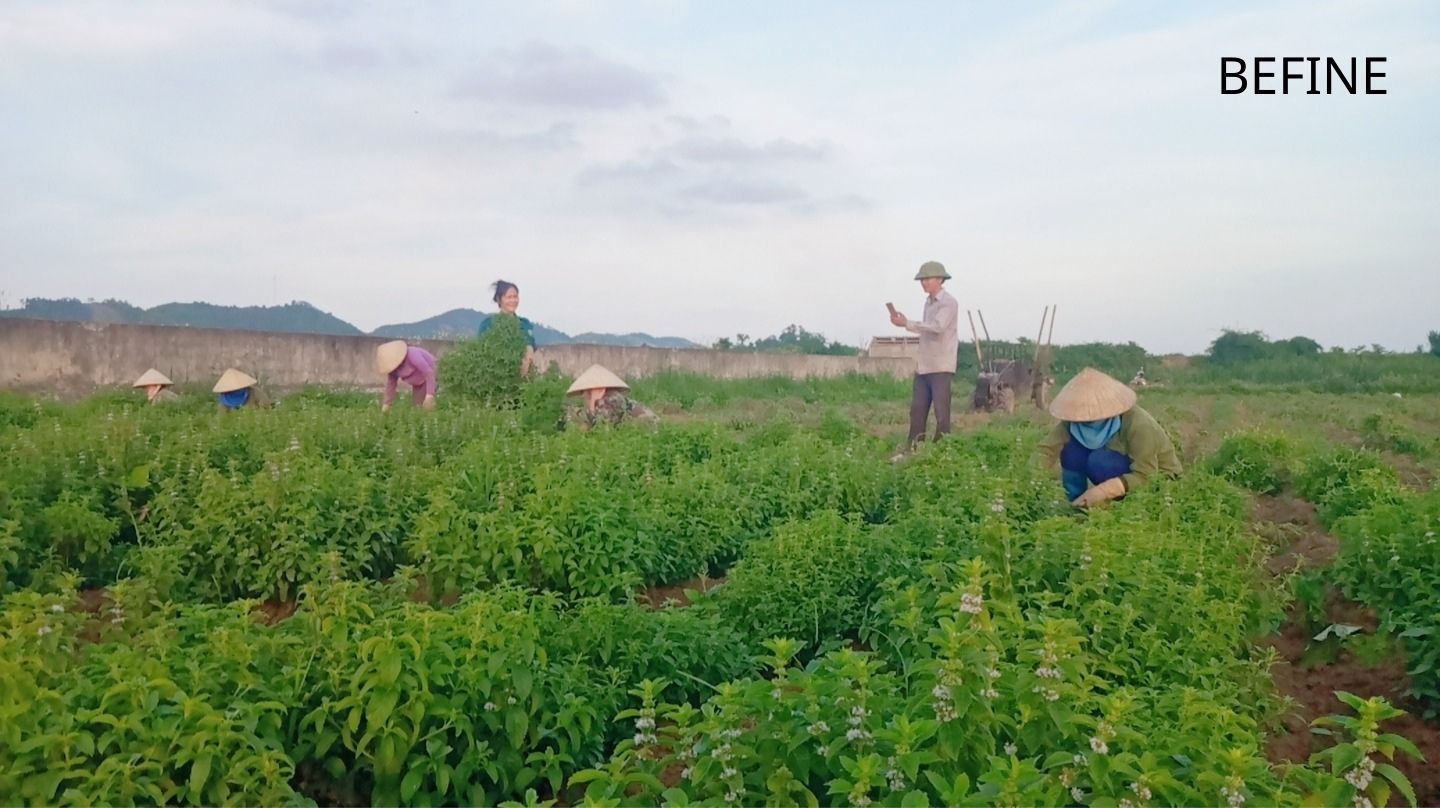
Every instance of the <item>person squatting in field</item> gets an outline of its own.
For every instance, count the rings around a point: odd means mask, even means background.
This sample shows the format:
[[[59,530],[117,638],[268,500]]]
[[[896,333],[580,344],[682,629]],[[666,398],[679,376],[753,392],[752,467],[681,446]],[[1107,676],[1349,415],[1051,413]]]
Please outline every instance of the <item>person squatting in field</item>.
[[[247,374],[234,368],[228,368],[216,383],[212,390],[217,396],[218,407],[221,412],[233,411],[247,406],[254,407],[265,406],[266,400],[258,386],[258,381]]]
[[[940,262],[930,261],[923,263],[915,277],[927,294],[921,320],[909,320],[903,313],[892,308],[890,318],[893,325],[919,335],[919,348],[913,384],[907,449],[911,448],[924,439],[929,412],[933,408],[935,416],[935,440],[949,433],[951,428],[951,387],[957,364],[958,348],[958,301],[941,287],[951,277]]]
[[[401,339],[378,345],[376,353],[376,366],[378,372],[387,376],[387,383],[381,399],[382,412],[389,412],[397,393],[398,383],[402,381],[411,386],[414,404],[427,410],[435,409],[437,386],[437,362],[433,354],[417,346],[410,346]]]
[[[651,423],[658,421],[658,415],[641,403],[630,398],[625,394],[629,389],[628,384],[606,368],[597,364],[591,366],[574,381],[567,391],[567,395],[581,395],[581,406],[571,408],[567,414],[566,421],[586,431],[602,424],[615,426],[627,419],[638,419]]]
[[[151,405],[165,404],[179,400],[179,396],[169,389],[174,383],[162,373],[154,368],[150,368],[131,385],[135,388],[145,388],[147,397],[147,403]]]
[[[504,280],[497,280],[492,285],[493,294],[492,298],[499,308],[499,312],[486,318],[481,324],[477,332],[477,336],[482,336],[490,329],[496,316],[504,315],[517,317],[527,342],[521,365],[521,378],[528,378],[533,361],[536,345],[533,323],[526,318],[517,314],[519,299],[518,285]]]
[[[1086,367],[1065,385],[1050,404],[1049,412],[1060,421],[1041,444],[1040,451],[1049,464],[1059,461],[1062,484],[1073,505],[1084,508],[1121,497],[1139,487],[1156,474],[1180,475],[1182,468],[1172,441],[1154,418],[1137,404],[1137,395],[1132,389],[1100,371]]]

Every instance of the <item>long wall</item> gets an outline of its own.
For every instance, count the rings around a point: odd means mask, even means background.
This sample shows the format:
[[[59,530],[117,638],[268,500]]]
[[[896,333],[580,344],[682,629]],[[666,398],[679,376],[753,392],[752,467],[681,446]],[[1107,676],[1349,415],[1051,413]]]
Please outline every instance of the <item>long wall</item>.
[[[384,382],[373,370],[373,351],[384,338],[262,332],[163,326],[104,324],[0,318],[0,387],[70,393],[130,382],[153,365],[179,384],[212,382],[227,367],[237,367],[257,377],[265,386],[286,387],[308,384],[372,388]],[[725,378],[765,376],[830,377],[853,373],[906,376],[914,371],[912,359],[774,354],[565,344],[545,347],[536,352],[540,368],[554,361],[563,373],[574,376],[596,362],[629,379],[671,369]],[[454,347],[450,341],[414,341],[439,356]]]

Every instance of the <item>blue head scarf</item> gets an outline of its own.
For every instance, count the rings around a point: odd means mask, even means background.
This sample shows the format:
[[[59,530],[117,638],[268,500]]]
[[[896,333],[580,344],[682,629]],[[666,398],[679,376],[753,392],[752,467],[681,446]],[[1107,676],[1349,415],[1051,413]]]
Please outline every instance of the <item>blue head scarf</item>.
[[[240,390],[223,393],[218,394],[219,403],[228,409],[236,409],[246,404],[249,398],[250,392],[250,388],[244,388]]]
[[[1121,427],[1121,416],[1117,415],[1107,419],[1087,422],[1069,422],[1068,427],[1069,434],[1086,449],[1095,450],[1102,448],[1118,433]]]

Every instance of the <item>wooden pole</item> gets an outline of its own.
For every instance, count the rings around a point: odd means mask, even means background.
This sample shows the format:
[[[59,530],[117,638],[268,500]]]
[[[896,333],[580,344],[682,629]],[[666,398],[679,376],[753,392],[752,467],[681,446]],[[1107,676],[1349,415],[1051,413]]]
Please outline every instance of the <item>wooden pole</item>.
[[[1038,364],[1042,340],[1044,336],[1046,322],[1051,308],[1047,305],[1042,312],[1042,319],[1039,331],[1037,334],[1034,356],[1032,360],[1032,366],[1038,367]]]
[[[983,310],[976,309],[976,313],[979,318],[981,324],[982,332],[985,338],[987,351],[990,356],[990,365],[987,370],[992,373],[994,370],[995,350],[986,324],[983,315]]]
[[[983,358],[977,332],[976,332],[974,320],[970,310],[967,310],[967,315],[972,333],[972,341],[974,345],[977,357],[977,371],[983,371]]]

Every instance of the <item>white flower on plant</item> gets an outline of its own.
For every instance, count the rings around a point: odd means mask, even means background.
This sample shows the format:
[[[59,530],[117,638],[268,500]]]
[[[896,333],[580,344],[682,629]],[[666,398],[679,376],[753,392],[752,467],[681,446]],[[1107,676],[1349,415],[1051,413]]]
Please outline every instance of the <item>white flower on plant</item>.
[[[57,603],[52,605],[51,609],[52,613],[57,613],[55,614],[63,613],[65,610],[62,605]]]
[[[1132,782],[1129,787],[1132,792],[1136,794],[1139,799],[1143,801],[1149,801],[1152,797],[1152,791],[1142,782]]]
[[[40,625],[37,630],[37,636],[45,636],[53,632],[53,628],[48,625]]]
[[[636,719],[636,727],[643,730],[648,729],[653,729],[655,726],[655,719],[646,716],[642,716]]]
[[[1119,808],[1140,808],[1139,804],[1132,801],[1127,798],[1122,798],[1118,804]]]
[[[942,684],[936,684],[932,690],[932,696],[938,700],[949,700],[952,694],[948,687]]]
[[[774,700],[781,700],[783,696],[782,690],[780,688],[776,688],[771,691],[771,695]]]
[[[498,706],[493,702],[487,701],[483,707],[485,711],[493,712],[498,710]]]
[[[859,741],[868,740],[872,735],[861,728],[853,728],[847,731],[846,736],[847,740],[852,741]]]
[[[1091,737],[1090,742],[1091,750],[1098,754],[1103,755],[1108,754],[1108,746],[1106,742],[1097,737]]]
[[[728,766],[722,770],[722,778],[727,779],[735,777],[739,772],[734,768]]]
[[[984,602],[983,596],[977,593],[966,592],[962,594],[961,599],[960,611],[968,614],[977,615],[981,613],[983,608]]]
[[[904,774],[899,769],[897,765],[897,761],[894,756],[890,756],[887,761],[887,770],[885,773],[887,784],[891,791],[898,792],[904,790],[907,784],[904,778]]]
[[[693,772],[693,768],[687,767],[681,770],[680,775],[681,779],[690,779]]]
[[[518,704],[516,699],[513,695],[507,697],[507,704],[512,705]]]
[[[1073,800],[1078,803],[1082,801],[1085,793],[1078,787],[1071,787],[1070,793]]]
[[[824,733],[828,733],[830,729],[827,723],[823,720],[810,724],[807,728],[811,735],[818,735]]]
[[[1001,677],[1001,673],[998,669],[994,668],[987,668],[986,673],[989,679],[993,680],[997,680]]]
[[[1016,754],[1018,750],[1017,744],[1012,743],[1006,743],[1004,746],[1004,751],[1006,755],[1012,756]]]

